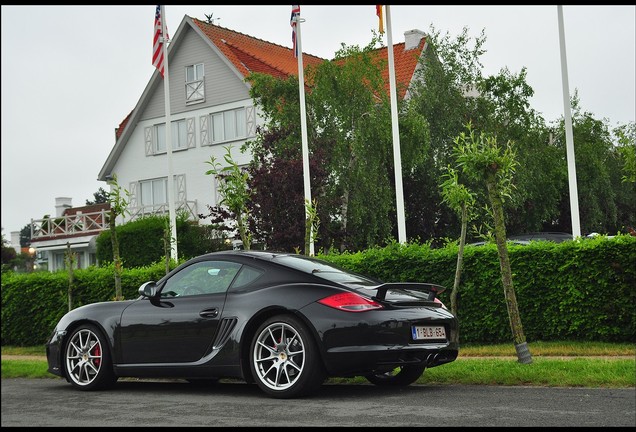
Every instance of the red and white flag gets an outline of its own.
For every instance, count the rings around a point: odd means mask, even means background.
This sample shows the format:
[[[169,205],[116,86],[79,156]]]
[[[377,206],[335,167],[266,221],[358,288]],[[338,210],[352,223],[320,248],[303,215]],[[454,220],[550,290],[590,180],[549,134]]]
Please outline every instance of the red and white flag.
[[[163,78],[164,74],[164,56],[163,43],[167,41],[167,29],[166,32],[166,38],[161,37],[163,34],[162,25],[161,6],[157,4],[156,9],[154,23],[153,50],[152,59],[152,63],[159,71]]]
[[[383,10],[383,5],[376,5],[376,15],[378,16],[379,20],[379,31],[382,35],[384,33],[384,29]]]
[[[290,24],[292,28],[292,40],[294,57],[298,57],[298,51],[296,37],[296,23],[300,16],[300,5],[292,5],[292,9],[290,21]]]

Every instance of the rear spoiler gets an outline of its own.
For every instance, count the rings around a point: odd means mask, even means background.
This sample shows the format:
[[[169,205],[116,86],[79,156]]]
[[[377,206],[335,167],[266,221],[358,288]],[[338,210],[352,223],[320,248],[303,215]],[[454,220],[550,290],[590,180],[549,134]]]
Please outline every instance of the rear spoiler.
[[[434,301],[436,297],[447,289],[443,286],[427,283],[406,283],[398,282],[396,283],[385,283],[377,287],[377,295],[373,298],[380,300],[385,300],[387,291],[391,289],[418,291],[428,293],[428,297],[427,300]]]

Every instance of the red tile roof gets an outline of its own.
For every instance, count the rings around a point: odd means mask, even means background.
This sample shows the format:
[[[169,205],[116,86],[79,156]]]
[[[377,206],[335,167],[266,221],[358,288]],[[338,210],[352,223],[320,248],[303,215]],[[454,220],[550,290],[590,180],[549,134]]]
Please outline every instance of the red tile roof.
[[[110,210],[110,203],[98,203],[96,204],[89,205],[78,207],[74,207],[68,208],[64,210],[62,215],[65,216],[75,215],[79,212],[83,214],[90,213],[95,213],[99,212],[103,210]]]
[[[126,125],[128,122],[133,112],[134,111],[131,111],[120,124],[118,128],[115,129],[116,140],[119,139],[119,138],[124,130]]]
[[[417,49],[412,49],[405,52],[405,43],[393,44],[393,51],[395,75],[398,99],[403,99],[410,84],[421,54],[425,45],[426,39],[423,37],[419,43]],[[388,93],[390,88],[388,65],[388,48],[384,47],[377,50],[377,56],[386,62],[387,67],[383,72],[383,78],[385,83],[385,87]]]
[[[298,74],[298,61],[292,54],[292,49],[272,43],[194,18],[191,19],[201,30],[222,52],[246,78],[251,72],[267,73],[277,78],[283,79],[289,76]],[[398,98],[404,98],[407,88],[410,83],[425,43],[425,38],[422,38],[417,48],[405,51],[405,43],[394,44],[393,48],[396,83],[398,90]],[[388,66],[383,73],[387,94],[390,88],[388,65],[388,48],[384,47],[372,51],[381,60]],[[318,65],[327,60],[303,52],[303,67]]]
[[[291,75],[297,75],[298,69],[298,61],[293,55],[291,49],[238,32],[193,18],[192,20],[245,77],[254,72],[263,72],[278,78],[285,78]],[[303,61],[304,67],[319,64],[327,60],[303,52]]]

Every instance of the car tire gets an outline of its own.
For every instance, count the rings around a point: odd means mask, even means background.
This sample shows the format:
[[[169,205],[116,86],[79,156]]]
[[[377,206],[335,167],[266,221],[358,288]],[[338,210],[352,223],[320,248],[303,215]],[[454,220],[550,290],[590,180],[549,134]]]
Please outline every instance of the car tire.
[[[418,380],[418,379],[424,372],[427,366],[417,365],[409,365],[405,366],[399,367],[390,372],[365,375],[365,378],[374,385],[381,386],[407,386]]]
[[[64,355],[65,374],[68,381],[76,388],[87,391],[102,389],[111,387],[117,380],[113,370],[112,360],[108,343],[99,328],[91,324],[83,324],[73,331],[65,344]]]
[[[250,365],[253,378],[260,389],[272,397],[284,399],[305,396],[317,390],[325,380],[326,374],[315,340],[306,326],[297,318],[287,315],[280,315],[269,318],[261,324],[255,333],[250,346]]]

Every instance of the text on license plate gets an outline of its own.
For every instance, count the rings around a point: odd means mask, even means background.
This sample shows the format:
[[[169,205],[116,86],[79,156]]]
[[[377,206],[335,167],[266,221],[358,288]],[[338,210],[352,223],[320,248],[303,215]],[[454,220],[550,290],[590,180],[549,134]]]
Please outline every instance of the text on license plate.
[[[444,339],[446,339],[445,327],[441,326],[412,326],[412,336],[414,340]]]

